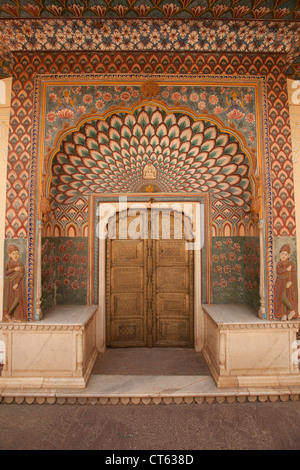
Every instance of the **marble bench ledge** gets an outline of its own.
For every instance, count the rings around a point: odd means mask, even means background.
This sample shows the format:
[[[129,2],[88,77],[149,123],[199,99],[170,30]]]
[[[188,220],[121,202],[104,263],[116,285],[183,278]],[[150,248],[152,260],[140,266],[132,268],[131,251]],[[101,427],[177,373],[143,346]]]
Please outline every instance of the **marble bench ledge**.
[[[4,322],[0,322],[0,330],[29,330],[56,329],[85,328],[93,317],[98,308],[98,305],[57,305],[46,312],[41,320],[35,320],[27,322],[16,323]]]
[[[203,304],[202,308],[214,323],[219,327],[242,327],[274,328],[300,327],[300,320],[299,318],[288,321],[271,320],[259,318],[257,314],[248,306],[244,304]]]
[[[42,319],[31,322],[31,324],[36,324],[43,325],[47,324],[52,325],[83,325],[87,323],[96,311],[98,307],[97,305],[57,305],[48,311],[47,311]]]

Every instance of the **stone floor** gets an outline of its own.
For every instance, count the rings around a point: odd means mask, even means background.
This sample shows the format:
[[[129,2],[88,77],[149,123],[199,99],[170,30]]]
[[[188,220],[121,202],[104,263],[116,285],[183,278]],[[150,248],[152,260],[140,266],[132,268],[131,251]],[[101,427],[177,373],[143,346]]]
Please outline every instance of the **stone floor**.
[[[1,429],[0,450],[97,450],[97,465],[105,467],[105,459],[113,455],[120,456],[124,450],[128,456],[140,456],[140,464],[137,469],[144,469],[141,460],[147,457],[137,452],[141,450],[148,451],[152,454],[169,454],[173,450],[179,453],[185,452],[194,456],[194,464],[186,467],[200,469],[203,464],[203,454],[196,451],[205,450],[300,450],[300,401],[289,401],[242,403],[205,403],[158,405],[130,404],[126,405],[118,404],[103,406],[78,403],[74,404],[20,404],[0,404],[0,417]],[[213,455],[213,463],[223,465],[227,455],[223,453]],[[228,453],[228,466],[232,465],[232,454]],[[53,453],[54,458],[52,463],[57,466],[57,454]],[[19,457],[25,458],[23,453],[13,456],[14,460]],[[79,453],[74,454],[78,466]],[[47,453],[47,463],[51,458],[51,453]],[[223,460],[217,463],[218,456]],[[247,459],[251,458],[251,454],[247,454]],[[257,459],[257,453],[252,455]]]
[[[92,371],[92,375],[129,375],[133,376],[137,375],[164,376],[211,376],[210,371],[202,354],[189,348],[109,348],[103,353],[98,355]]]
[[[119,349],[108,349],[97,358],[86,390],[47,391],[37,390],[13,396],[3,393],[0,408],[0,427],[1,431],[0,450],[99,450],[98,463],[105,464],[106,458],[112,456],[112,449],[117,457],[124,451],[137,458],[138,450],[159,451],[185,451],[194,458],[194,467],[201,465],[201,457],[196,451],[203,450],[300,450],[300,405],[299,394],[290,395],[287,391],[280,394],[272,389],[256,391],[246,390],[217,390],[202,354],[191,349],[171,348],[123,348]],[[140,459],[148,457],[145,453]]]

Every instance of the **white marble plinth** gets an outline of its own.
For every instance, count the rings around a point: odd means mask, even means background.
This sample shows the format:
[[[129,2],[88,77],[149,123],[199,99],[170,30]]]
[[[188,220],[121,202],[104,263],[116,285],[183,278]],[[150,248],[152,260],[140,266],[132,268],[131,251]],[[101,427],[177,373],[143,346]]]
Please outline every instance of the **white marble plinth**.
[[[212,374],[218,387],[263,387],[274,386],[278,387],[285,386],[300,385],[300,376],[297,358],[297,346],[296,335],[300,327],[300,320],[284,321],[286,322],[260,319],[246,305],[231,305],[204,305],[203,309],[205,313],[205,342],[203,353]]]
[[[5,345],[5,362],[0,379],[0,401],[20,403],[24,402],[93,403],[175,403],[239,401],[300,399],[300,375],[295,353],[296,335],[300,327],[300,320],[285,322],[263,320],[257,317],[246,305],[203,305],[204,325],[203,330],[204,346],[203,353],[213,377],[199,375],[183,376],[92,375],[92,369],[99,350],[97,346],[97,316],[98,306],[67,306],[56,307],[46,314],[42,320],[28,323],[0,323],[0,339]]]
[[[42,320],[23,323],[14,323],[0,322],[0,340],[5,344],[5,361],[0,379],[0,387],[43,388],[47,387],[84,388],[86,385],[98,352],[96,345],[96,324],[95,314],[98,306],[87,306],[70,305],[66,306],[57,306],[48,312]]]

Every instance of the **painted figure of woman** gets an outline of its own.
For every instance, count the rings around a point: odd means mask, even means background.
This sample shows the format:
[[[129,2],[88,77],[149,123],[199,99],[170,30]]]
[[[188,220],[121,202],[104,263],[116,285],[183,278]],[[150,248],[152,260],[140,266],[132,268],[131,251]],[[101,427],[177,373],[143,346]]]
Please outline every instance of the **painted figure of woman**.
[[[10,259],[5,265],[4,299],[3,314],[3,319],[12,322],[16,322],[27,321],[25,297],[25,268],[23,263],[19,259],[20,254],[17,246],[12,244],[8,245],[8,255]]]
[[[293,318],[298,317],[298,294],[297,289],[296,268],[294,262],[290,260],[290,248],[289,243],[281,247],[279,255],[280,260],[279,261],[276,268],[277,274],[274,291],[274,304],[275,318],[279,320],[290,320]]]

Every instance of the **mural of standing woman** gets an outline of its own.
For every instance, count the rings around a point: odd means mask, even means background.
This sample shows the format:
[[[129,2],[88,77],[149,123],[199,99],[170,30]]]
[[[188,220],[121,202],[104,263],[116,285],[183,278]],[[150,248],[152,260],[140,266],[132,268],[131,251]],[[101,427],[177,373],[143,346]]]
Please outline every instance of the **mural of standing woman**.
[[[8,247],[8,255],[10,259],[5,265],[4,299],[3,312],[3,320],[11,322],[18,322],[27,321],[25,295],[25,268],[23,263],[19,259],[20,256],[19,249],[16,245],[10,244]]]
[[[290,244],[286,244],[281,247],[279,255],[279,261],[276,268],[277,276],[274,291],[274,304],[275,318],[278,320],[289,320],[298,317],[298,295],[295,263],[290,260]]]

